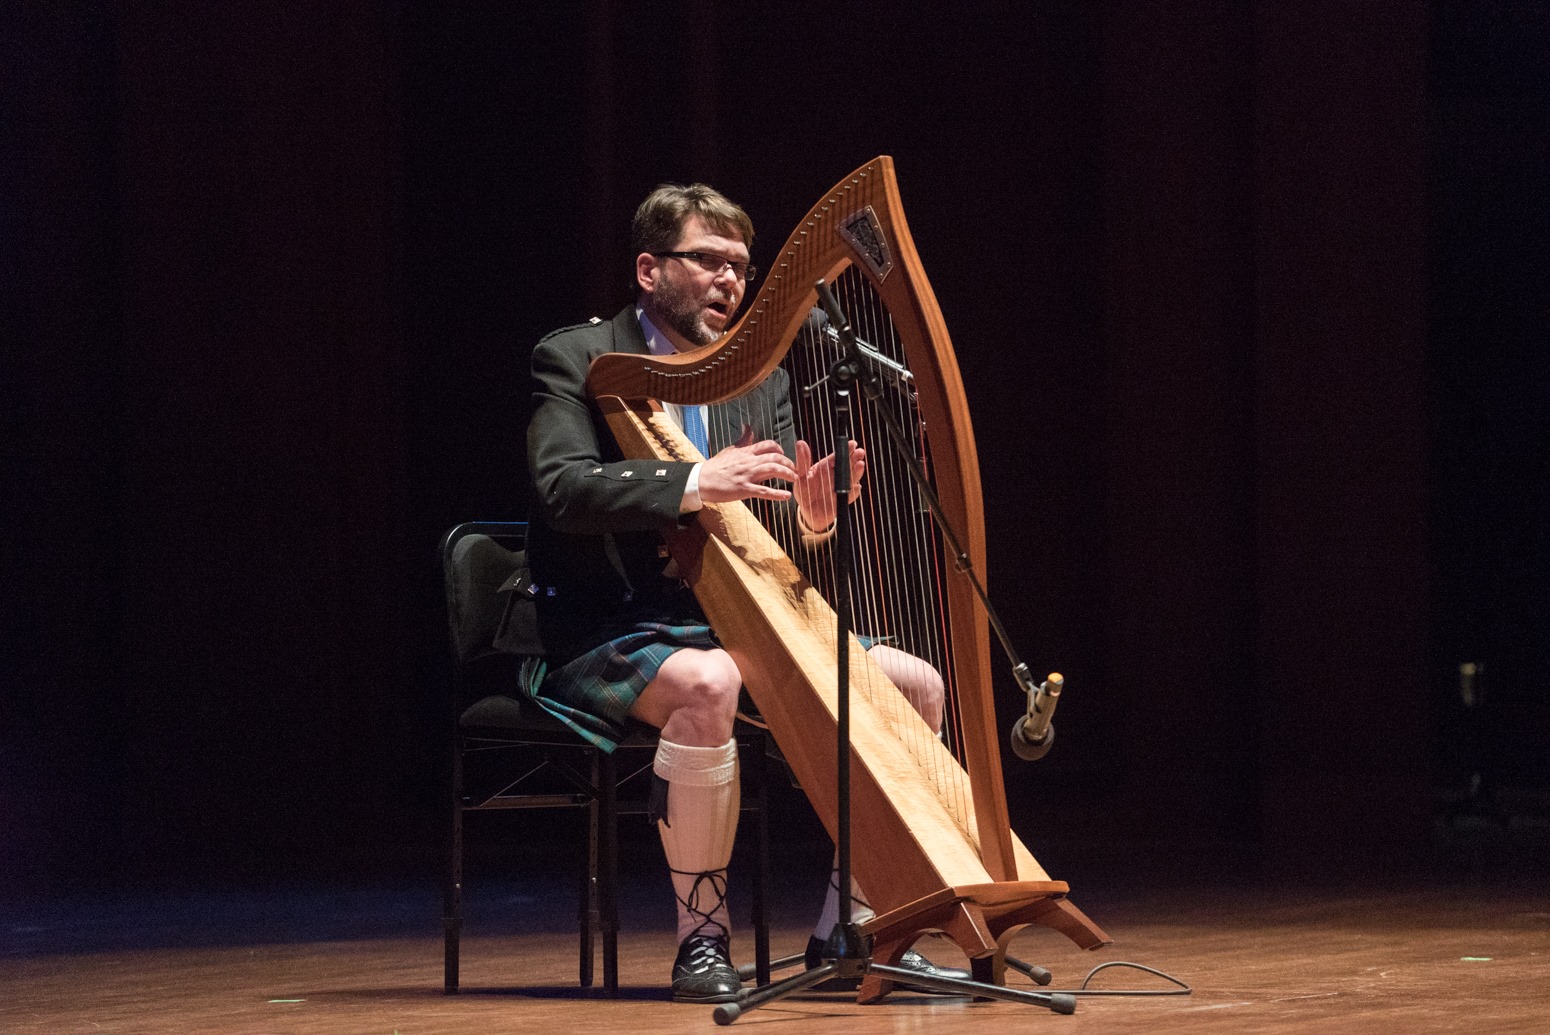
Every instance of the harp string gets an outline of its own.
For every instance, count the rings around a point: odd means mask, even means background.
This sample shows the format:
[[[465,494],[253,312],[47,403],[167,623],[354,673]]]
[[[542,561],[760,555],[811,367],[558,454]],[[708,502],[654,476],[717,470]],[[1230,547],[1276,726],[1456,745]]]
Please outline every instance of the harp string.
[[[890,449],[877,407],[888,406],[901,427],[920,445],[919,418],[910,395],[889,389],[875,403],[854,392],[852,437],[867,451],[867,471],[860,497],[852,509],[856,564],[851,580],[855,632],[920,658],[941,673],[946,684],[943,734],[950,749],[962,742],[945,601],[941,591],[940,542],[904,463]],[[797,436],[810,444],[816,458],[830,454],[838,436],[826,380],[838,355],[837,345],[808,326],[799,334],[782,364],[789,375]],[[971,797],[963,765],[918,722],[902,720],[914,707],[890,685],[874,686],[858,673],[852,684],[858,694],[864,694],[893,729],[901,731],[906,747],[943,800],[960,816],[968,816]],[[885,307],[867,281],[852,268],[837,278],[834,285],[862,339],[902,365],[906,356]],[[832,602],[839,580],[833,547],[807,548],[801,543],[793,512],[762,505],[753,507],[787,553],[824,597]],[[833,629],[821,629],[823,640],[833,649]]]
[[[855,584],[861,588],[859,609],[871,635],[940,669],[940,659],[932,656],[928,644],[919,637],[907,599],[901,592],[908,587],[908,572],[900,557],[911,535],[893,474],[894,458],[873,411],[877,405],[857,390],[854,401],[855,431],[858,441],[869,443],[868,460],[870,469],[864,482],[866,499],[860,513]],[[879,336],[880,304],[870,292],[861,290],[862,281],[852,268],[836,279],[837,294],[862,339],[869,342]],[[941,791],[944,776],[931,753],[922,754],[923,743],[910,743],[911,750]],[[890,694],[882,703],[891,715],[909,704]],[[915,741],[921,736],[919,728],[911,725],[909,737]]]
[[[875,400],[862,401],[859,422],[874,446],[868,457],[877,456],[877,468],[869,474],[878,490],[869,509],[875,572],[884,580],[876,591],[889,610],[881,619],[889,624],[903,649],[926,660],[942,674],[947,689],[943,725],[949,747],[962,743],[960,714],[946,624],[947,610],[939,581],[931,577],[940,557],[937,533],[903,459],[896,456],[888,440],[878,408],[890,408],[894,422],[908,434],[921,426],[911,393],[890,382]],[[837,280],[839,292],[862,340],[894,362],[907,367],[905,352],[888,312],[867,281],[854,268]],[[957,813],[966,816],[970,797],[966,775],[959,764],[941,764],[942,754],[922,751],[939,792],[953,796]],[[924,438],[914,436],[915,460],[925,461]]]
[[[942,675],[946,689],[941,740],[913,717],[913,705],[889,683],[873,683],[874,666],[852,671],[851,690],[871,703],[881,722],[894,732],[940,799],[977,843],[971,816],[972,791],[962,762],[963,724],[950,645],[952,641],[940,538],[904,463],[891,448],[879,409],[886,406],[914,446],[916,458],[930,467],[924,432],[911,392],[889,384],[875,401],[853,391],[851,436],[867,451],[867,469],[853,513],[854,566],[851,577],[854,632],[924,660]],[[833,452],[837,434],[828,377],[839,352],[837,344],[808,324],[803,326],[781,364],[787,375],[796,437],[809,443],[815,462]],[[723,512],[759,521],[831,606],[840,580],[833,543],[806,544],[794,504],[750,499],[745,507]],[[864,276],[851,266],[834,279],[834,287],[859,337],[894,362],[907,366],[906,353],[884,303]],[[744,398],[735,405],[710,408],[708,426],[712,450],[740,440],[744,423],[752,425],[755,440],[774,437],[777,418],[772,401],[760,392],[758,408]],[[836,650],[833,622],[816,623],[816,633],[831,652]],[[726,381],[725,371],[709,371],[713,380]]]

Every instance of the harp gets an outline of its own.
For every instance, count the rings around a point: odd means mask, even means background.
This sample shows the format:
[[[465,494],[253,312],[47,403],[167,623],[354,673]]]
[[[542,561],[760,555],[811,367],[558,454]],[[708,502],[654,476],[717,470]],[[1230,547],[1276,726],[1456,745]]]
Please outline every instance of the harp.
[[[977,979],[1003,983],[1007,943],[1023,927],[1042,924],[1088,949],[1109,943],[1106,934],[1067,899],[1068,885],[1051,878],[1009,826],[992,689],[988,614],[969,581],[954,572],[955,558],[914,498],[906,477],[888,466],[882,443],[864,442],[869,462],[861,500],[862,558],[882,556],[887,570],[869,618],[863,589],[856,628],[932,662],[946,679],[952,716],[941,737],[912,709],[854,636],[845,651],[851,690],[852,870],[878,915],[863,926],[878,962],[895,963],[922,933],[945,933],[971,958]],[[820,199],[792,234],[742,317],[717,342],[676,356],[603,355],[593,362],[586,382],[625,456],[680,460],[700,458],[661,404],[714,404],[733,399],[786,368],[797,398],[823,378],[823,334],[809,319],[820,279],[834,285],[867,345],[909,375],[879,405],[896,406],[971,567],[983,573],[986,544],[976,450],[952,343],[906,226],[891,159],[883,155],[854,171]],[[834,614],[823,594],[822,552],[780,542],[748,503],[706,504],[695,524],[667,533],[668,548],[745,677],[746,687],[831,836],[836,835],[835,751],[838,663]],[[870,974],[858,997],[865,1002],[889,991],[884,981]],[[862,408],[858,439],[875,431]]]

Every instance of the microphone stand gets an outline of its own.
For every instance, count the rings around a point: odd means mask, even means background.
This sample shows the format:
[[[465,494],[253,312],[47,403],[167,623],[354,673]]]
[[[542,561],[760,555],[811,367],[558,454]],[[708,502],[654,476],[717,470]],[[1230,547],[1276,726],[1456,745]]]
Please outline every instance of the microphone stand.
[[[812,969],[750,991],[735,1002],[717,1006],[713,1015],[716,1025],[730,1025],[746,1012],[803,991],[830,978],[861,979],[870,972],[918,988],[1043,1006],[1057,1013],[1070,1014],[1077,1008],[1074,995],[1033,993],[977,981],[937,976],[872,961],[871,942],[853,920],[851,896],[851,810],[849,644],[852,618],[851,582],[854,547],[848,496],[851,488],[852,387],[859,383],[869,399],[877,398],[877,372],[868,368],[867,359],[857,347],[855,336],[829,285],[819,279],[816,287],[832,325],[837,328],[843,351],[829,372],[835,420],[834,485],[836,501],[836,550],[837,706],[837,850],[838,920],[825,945],[823,961]],[[960,570],[969,570],[966,555],[946,525],[935,497],[912,467],[918,484],[926,490],[928,503],[956,553]],[[913,465],[915,460],[902,449],[902,432],[896,433],[890,413],[890,443]],[[1011,650],[1002,631],[1002,642]]]

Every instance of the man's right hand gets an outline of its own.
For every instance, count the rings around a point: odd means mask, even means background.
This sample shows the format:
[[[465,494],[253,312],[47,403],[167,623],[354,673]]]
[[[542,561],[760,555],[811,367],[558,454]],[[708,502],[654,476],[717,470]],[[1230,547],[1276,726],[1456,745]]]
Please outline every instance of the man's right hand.
[[[698,489],[702,502],[726,502],[753,498],[781,501],[791,498],[790,490],[763,483],[773,479],[789,482],[794,481],[796,474],[794,462],[786,456],[779,443],[772,440],[752,441],[752,429],[747,427],[737,444],[724,448],[702,464],[699,475]]]

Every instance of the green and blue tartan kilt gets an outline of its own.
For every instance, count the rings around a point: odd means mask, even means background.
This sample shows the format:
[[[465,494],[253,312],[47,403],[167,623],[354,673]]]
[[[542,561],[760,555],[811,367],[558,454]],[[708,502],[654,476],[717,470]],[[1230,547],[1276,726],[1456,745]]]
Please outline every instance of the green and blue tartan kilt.
[[[542,708],[600,748],[611,753],[626,735],[629,712],[642,690],[654,679],[665,660],[678,650],[688,648],[709,650],[721,647],[708,625],[640,621],[625,627],[625,631],[551,670],[538,658],[528,665],[524,677],[526,690]]]

